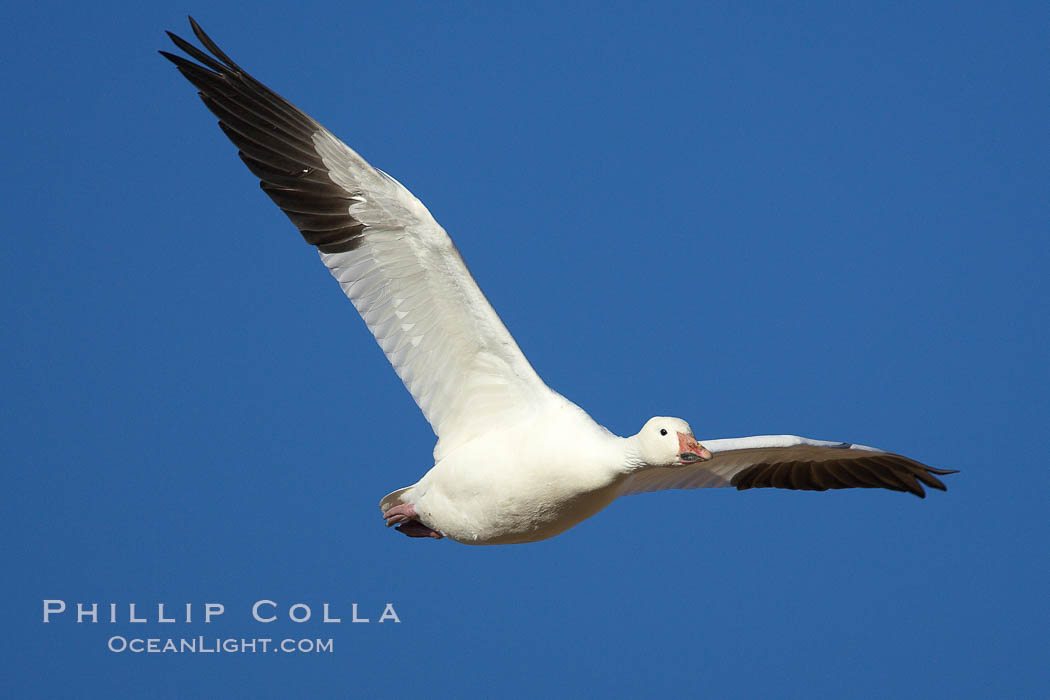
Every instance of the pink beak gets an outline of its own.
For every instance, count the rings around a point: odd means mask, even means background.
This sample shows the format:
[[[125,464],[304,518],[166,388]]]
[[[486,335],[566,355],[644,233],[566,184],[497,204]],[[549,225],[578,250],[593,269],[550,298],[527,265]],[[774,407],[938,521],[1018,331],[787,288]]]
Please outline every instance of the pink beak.
[[[679,460],[683,463],[690,463],[711,460],[712,454],[696,440],[694,436],[690,435],[686,435],[679,432],[677,434],[679,442]]]

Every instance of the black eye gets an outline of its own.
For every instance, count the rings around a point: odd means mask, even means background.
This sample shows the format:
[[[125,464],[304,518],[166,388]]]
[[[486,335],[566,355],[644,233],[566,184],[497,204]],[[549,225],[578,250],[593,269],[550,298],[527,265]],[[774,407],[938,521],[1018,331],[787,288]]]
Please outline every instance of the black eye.
[[[666,436],[667,434],[667,430],[665,429],[660,429],[660,433],[662,436]]]

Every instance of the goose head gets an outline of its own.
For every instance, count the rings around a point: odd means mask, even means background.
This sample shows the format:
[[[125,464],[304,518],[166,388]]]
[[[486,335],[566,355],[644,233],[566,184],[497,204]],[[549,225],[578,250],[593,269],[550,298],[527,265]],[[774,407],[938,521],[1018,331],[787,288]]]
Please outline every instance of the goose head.
[[[642,429],[637,435],[638,455],[644,463],[650,466],[672,467],[685,466],[711,459],[711,453],[697,441],[691,428],[683,419],[671,417],[653,417],[645,423]]]

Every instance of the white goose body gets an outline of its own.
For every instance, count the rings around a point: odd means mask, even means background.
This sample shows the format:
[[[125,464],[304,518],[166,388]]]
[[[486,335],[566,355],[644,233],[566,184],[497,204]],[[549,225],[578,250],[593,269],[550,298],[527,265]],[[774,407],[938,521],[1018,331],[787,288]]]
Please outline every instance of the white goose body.
[[[595,514],[621,495],[667,489],[735,486],[739,490],[759,487],[816,490],[874,486],[924,496],[923,485],[945,489],[936,475],[952,473],[894,454],[868,447],[788,436],[762,436],[697,442],[689,425],[679,418],[651,418],[636,436],[616,437],[541,380],[474,281],[451,239],[422,203],[394,179],[371,165],[318,123],[250,76],[221,51],[191,18],[192,30],[211,55],[168,32],[174,43],[198,63],[161,51],[194,86],[263,188],[313,246],[366,323],[438,436],[433,467],[415,484],[387,495],[379,504],[387,524],[412,537],[448,538],[468,544],[507,544],[551,538]]]
[[[516,424],[495,429],[457,448],[435,464],[418,483],[380,504],[384,510],[399,503],[413,503],[420,522],[450,539],[469,544],[503,544],[536,541],[555,536],[601,510],[617,497],[626,475],[624,453],[628,440],[612,435],[578,407],[552,392],[550,408]]]

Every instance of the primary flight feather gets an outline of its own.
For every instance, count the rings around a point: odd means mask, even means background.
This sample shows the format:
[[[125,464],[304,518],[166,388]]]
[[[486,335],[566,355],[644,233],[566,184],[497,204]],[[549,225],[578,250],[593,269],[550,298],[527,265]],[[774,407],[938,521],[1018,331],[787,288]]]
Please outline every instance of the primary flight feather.
[[[169,37],[190,59],[161,51],[199,91],[199,95],[267,193],[311,244],[352,302],[438,436],[433,466],[417,483],[387,495],[379,504],[385,521],[411,537],[450,538],[467,544],[500,544],[536,541],[555,536],[599,511],[619,496],[656,490],[727,486],[819,490],[873,486],[924,496],[923,485],[945,490],[937,475],[954,473],[874,448],[784,435],[697,441],[690,426],[680,418],[652,417],[636,436],[616,437],[540,379],[470,274],[452,240],[420,201],[388,174],[373,167],[321,125],[248,74],[219,49],[191,17],[191,29],[209,54],[170,32]]]

